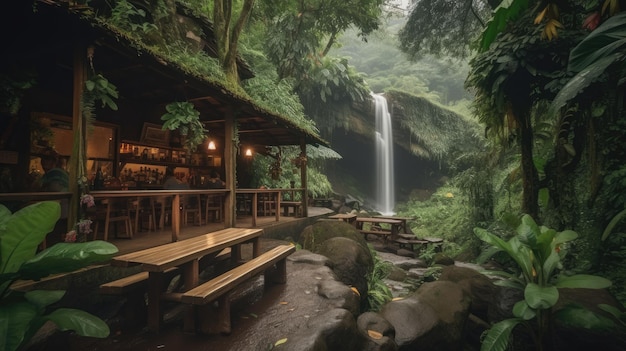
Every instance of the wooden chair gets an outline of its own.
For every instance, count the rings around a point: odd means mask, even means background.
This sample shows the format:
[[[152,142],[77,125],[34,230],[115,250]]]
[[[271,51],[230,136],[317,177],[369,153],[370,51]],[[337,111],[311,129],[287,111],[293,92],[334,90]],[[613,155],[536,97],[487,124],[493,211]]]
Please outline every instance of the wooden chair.
[[[274,200],[272,195],[268,194],[259,194],[258,197],[258,207],[259,211],[263,211],[260,213],[264,216],[269,216],[273,214],[275,214],[276,208],[276,203]]]
[[[120,222],[124,224],[125,232],[127,238],[132,238],[133,232],[129,208],[129,204],[127,199],[118,199],[110,198],[108,199],[103,199],[100,203],[99,209],[97,209],[97,217],[93,235],[93,239],[95,240],[97,236],[100,221],[104,222],[104,229],[103,240],[106,241],[108,240],[109,229],[111,224],[119,224]]]
[[[201,207],[200,195],[187,195],[185,196],[181,196],[181,213],[182,225],[184,226],[189,224],[189,218],[193,219],[193,224],[200,225],[202,224]]]
[[[204,213],[205,224],[209,224],[209,214],[213,214],[212,215],[213,222],[223,221],[223,204],[222,195],[207,195],[205,202]]]
[[[135,232],[139,232],[141,227],[143,229],[143,222],[147,217],[148,223],[147,228],[152,231],[156,231],[156,222],[155,209],[152,203],[151,199],[136,198],[130,201],[130,207],[129,211],[134,213],[134,228]]]

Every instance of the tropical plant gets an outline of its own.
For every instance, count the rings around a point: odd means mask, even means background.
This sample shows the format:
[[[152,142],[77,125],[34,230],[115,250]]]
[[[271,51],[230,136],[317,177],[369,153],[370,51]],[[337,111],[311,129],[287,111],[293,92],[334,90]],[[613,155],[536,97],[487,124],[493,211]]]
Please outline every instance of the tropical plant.
[[[115,7],[112,9],[111,16],[109,20],[111,23],[123,29],[134,33],[145,34],[157,29],[156,25],[148,22],[142,22],[140,21],[146,18],[146,13],[143,9],[139,9],[127,0],[120,0],[115,3]]]
[[[82,268],[91,264],[99,263],[109,260],[118,250],[114,245],[103,241],[95,241],[84,243],[59,243],[37,253],[38,246],[52,230],[60,215],[60,204],[48,201],[33,204],[12,213],[4,206],[0,204],[0,349],[11,351],[16,350],[29,341],[46,321],[51,321],[61,330],[74,330],[78,335],[102,338],[109,336],[109,326],[99,318],[82,310],[67,308],[58,308],[51,311],[49,306],[60,301],[65,292],[57,290],[51,291],[36,290],[25,292],[11,290],[11,284],[17,280],[38,280],[52,274],[68,272]]]
[[[568,64],[568,70],[576,73],[560,91],[551,104],[549,111],[552,115],[570,100],[581,94],[583,90],[591,84],[601,79],[611,68],[615,68],[612,81],[621,83],[621,79],[626,75],[626,69],[624,65],[626,42],[626,12],[622,12],[608,19],[581,41],[571,52]]]
[[[200,121],[199,118],[200,113],[195,108],[193,104],[189,102],[173,102],[166,106],[166,112],[160,119],[164,121],[163,128],[165,130],[178,130],[183,137],[185,137],[184,146],[190,153],[196,150],[198,145],[202,144],[207,137],[206,133],[208,132]]]
[[[496,284],[522,290],[524,294],[524,299],[516,303],[513,308],[514,317],[497,322],[487,331],[480,350],[506,350],[511,332],[517,325],[524,324],[531,333],[537,350],[545,349],[553,317],[568,316],[568,325],[583,325],[585,321],[581,314],[572,311],[568,314],[568,309],[574,307],[563,307],[556,316],[552,314],[552,308],[559,299],[559,288],[575,288],[602,289],[610,286],[611,282],[605,278],[584,274],[568,275],[564,273],[562,263],[567,251],[567,243],[577,238],[577,233],[571,230],[557,231],[537,224],[530,215],[523,215],[516,229],[516,235],[507,241],[481,228],[474,228],[475,235],[483,241],[493,246],[482,258],[486,258],[502,250],[516,262],[518,271],[514,274],[503,272],[484,272],[488,274],[496,274],[507,279],[497,280]]]
[[[375,253],[377,252],[370,247],[370,251],[374,260],[374,265],[372,271],[368,276],[368,300],[369,310],[375,312],[380,310],[383,305],[392,300],[393,296],[389,288],[384,281],[391,271],[392,265],[390,262],[384,261]]]

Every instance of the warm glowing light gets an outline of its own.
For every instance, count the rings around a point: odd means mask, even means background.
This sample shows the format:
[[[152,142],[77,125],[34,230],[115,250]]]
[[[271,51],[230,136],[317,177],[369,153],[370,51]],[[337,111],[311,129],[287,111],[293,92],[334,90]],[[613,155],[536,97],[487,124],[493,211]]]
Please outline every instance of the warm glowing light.
[[[245,155],[246,156],[252,156],[252,151],[249,147],[247,150],[246,148]]]
[[[216,145],[215,145],[214,141],[210,141],[208,145],[208,149],[210,150],[214,150],[216,149]]]

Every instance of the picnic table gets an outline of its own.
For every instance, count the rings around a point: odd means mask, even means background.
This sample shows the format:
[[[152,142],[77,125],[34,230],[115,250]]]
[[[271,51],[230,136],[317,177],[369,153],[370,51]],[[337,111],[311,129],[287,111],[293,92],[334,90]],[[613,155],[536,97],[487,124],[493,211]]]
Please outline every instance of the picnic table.
[[[223,249],[231,248],[231,260],[236,261],[241,260],[241,244],[248,243],[253,243],[253,257],[260,256],[260,238],[264,229],[228,228],[184,240],[170,243],[126,254],[114,257],[111,262],[112,266],[126,267],[141,265],[143,271],[148,273],[148,327],[151,331],[158,332],[161,326],[163,314],[163,307],[161,303],[166,287],[166,276],[168,271],[176,267],[180,270],[184,283],[185,290],[190,290],[199,285],[199,260],[211,255],[218,255]]]
[[[355,220],[355,225],[358,230],[364,235],[366,240],[369,234],[373,234],[378,236],[382,236],[385,243],[389,237],[395,238],[398,234],[401,226],[402,225],[402,221],[395,219],[391,219],[372,217],[357,217]],[[365,228],[363,224],[368,223],[370,224],[369,228]],[[391,228],[387,229],[380,225],[383,224],[387,225]]]
[[[338,213],[340,214],[335,214],[327,217],[330,219],[336,219],[341,220],[348,223],[353,224],[354,224],[355,221],[357,217],[357,215],[352,213]]]
[[[399,233],[410,234],[412,234],[407,226],[407,221],[413,220],[416,218],[410,217],[390,216],[379,215],[373,217],[375,218],[390,219],[396,220],[400,220],[402,222],[400,227],[399,229]]]

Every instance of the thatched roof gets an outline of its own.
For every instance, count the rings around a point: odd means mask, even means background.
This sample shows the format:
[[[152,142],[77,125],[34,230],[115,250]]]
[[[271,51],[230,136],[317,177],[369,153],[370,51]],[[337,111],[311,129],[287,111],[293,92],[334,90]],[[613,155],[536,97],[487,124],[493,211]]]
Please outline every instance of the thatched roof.
[[[223,130],[224,116],[227,110],[234,111],[240,129],[240,140],[247,143],[272,146],[287,145],[298,145],[301,140],[314,145],[328,145],[316,132],[297,125],[286,116],[277,115],[261,108],[242,92],[228,87],[220,77],[209,77],[180,62],[176,62],[166,55],[157,47],[150,47],[140,40],[116,28],[98,16],[88,7],[71,5],[68,1],[56,0],[35,0],[37,10],[33,11],[33,4],[24,0],[9,0],[2,17],[8,24],[2,35],[6,53],[2,60],[9,63],[27,59],[42,65],[53,65],[57,69],[64,66],[68,73],[66,77],[56,77],[59,91],[71,92],[71,72],[76,48],[94,45],[94,65],[109,81],[117,86],[121,101],[131,101],[136,105],[143,105],[152,109],[176,101],[192,101],[201,114],[201,118],[213,132]]]

